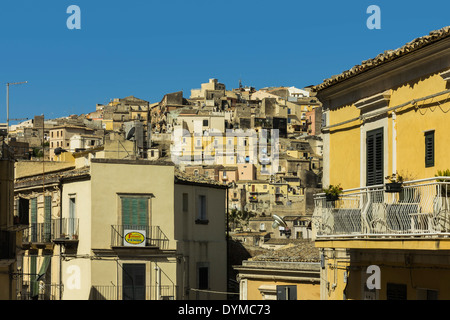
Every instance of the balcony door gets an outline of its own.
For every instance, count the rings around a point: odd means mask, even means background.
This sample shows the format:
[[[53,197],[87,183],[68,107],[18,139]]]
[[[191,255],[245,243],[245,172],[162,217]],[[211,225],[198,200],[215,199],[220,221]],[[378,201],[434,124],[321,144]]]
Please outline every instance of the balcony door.
[[[122,278],[123,288],[123,300],[145,300],[146,296],[145,264],[123,264],[123,274]]]

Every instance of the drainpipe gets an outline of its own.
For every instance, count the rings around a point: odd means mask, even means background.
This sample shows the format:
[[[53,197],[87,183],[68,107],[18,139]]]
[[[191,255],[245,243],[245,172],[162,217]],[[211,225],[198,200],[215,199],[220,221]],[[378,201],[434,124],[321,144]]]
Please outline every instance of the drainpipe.
[[[60,249],[60,257],[59,262],[60,260],[59,273],[59,299],[62,300],[62,292],[63,294],[62,285],[62,245],[61,243],[59,247]],[[62,208],[63,188],[62,179],[60,179],[59,182],[60,202],[60,227],[59,225],[60,231],[60,236],[62,233],[62,222],[63,224],[62,215]]]
[[[397,139],[396,120],[396,113],[394,110],[392,113],[392,173],[396,173],[397,169]]]
[[[156,265],[155,269],[156,273],[156,286],[157,284],[156,291],[156,296],[157,300],[161,300],[161,272],[160,268]]]
[[[227,220],[226,227],[226,262],[227,260],[226,269],[226,286],[228,292],[229,271],[229,214],[228,210],[229,194],[229,185],[227,185],[226,192],[226,222]]]

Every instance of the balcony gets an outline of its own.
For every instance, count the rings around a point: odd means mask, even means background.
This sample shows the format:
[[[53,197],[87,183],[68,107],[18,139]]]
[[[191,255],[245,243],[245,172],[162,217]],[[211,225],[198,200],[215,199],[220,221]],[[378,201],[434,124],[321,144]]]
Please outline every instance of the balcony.
[[[30,223],[30,228],[23,230],[22,244],[22,248],[27,249],[32,246],[36,246],[38,248],[43,248],[47,246],[52,244],[52,223]]]
[[[63,290],[62,291],[63,286],[58,284],[46,284],[41,282],[31,281],[24,281],[22,287],[18,296],[18,300],[60,300],[60,294]]]
[[[111,231],[111,247],[114,249],[130,249],[141,248],[165,250],[168,249],[169,241],[168,237],[163,233],[159,226],[146,226],[124,225],[113,225]]]
[[[55,219],[48,223],[31,223],[29,228],[28,228],[23,231],[22,244],[23,249],[28,249],[31,247],[42,248],[54,244],[52,243],[69,245],[78,243],[79,227],[79,223],[77,218],[65,218],[61,219]]]
[[[57,219],[53,220],[52,225],[53,231],[53,235],[52,239],[55,244],[63,245],[67,248],[71,247],[75,247],[78,245],[79,237],[79,218],[63,218],[61,219]]]
[[[318,194],[315,198],[315,213],[318,239],[331,238],[374,238],[450,236],[450,179],[443,177],[404,182],[400,192],[386,192],[384,185],[347,190],[335,201],[327,201],[325,194]]]
[[[144,286],[138,286],[134,287],[130,286],[122,287],[124,286],[118,286],[106,285],[104,286],[92,286],[90,294],[89,300],[175,300],[176,286],[174,285],[163,285],[159,286],[155,285],[151,286],[148,285]]]

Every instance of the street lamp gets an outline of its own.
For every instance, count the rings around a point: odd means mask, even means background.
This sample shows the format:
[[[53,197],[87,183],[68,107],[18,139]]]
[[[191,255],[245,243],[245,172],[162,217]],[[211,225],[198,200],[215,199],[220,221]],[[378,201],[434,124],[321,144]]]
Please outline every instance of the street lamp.
[[[7,91],[7,137],[9,134],[9,101],[9,87],[12,85],[16,85],[25,84],[29,81],[24,81],[24,82],[6,83]]]

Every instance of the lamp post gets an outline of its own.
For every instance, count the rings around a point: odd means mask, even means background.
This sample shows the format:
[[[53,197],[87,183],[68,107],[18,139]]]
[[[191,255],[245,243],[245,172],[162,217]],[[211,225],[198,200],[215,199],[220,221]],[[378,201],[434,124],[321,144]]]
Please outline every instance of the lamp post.
[[[9,87],[12,85],[26,84],[28,82],[26,81],[22,82],[8,83],[6,83],[7,91],[7,138],[9,134],[9,101]]]

